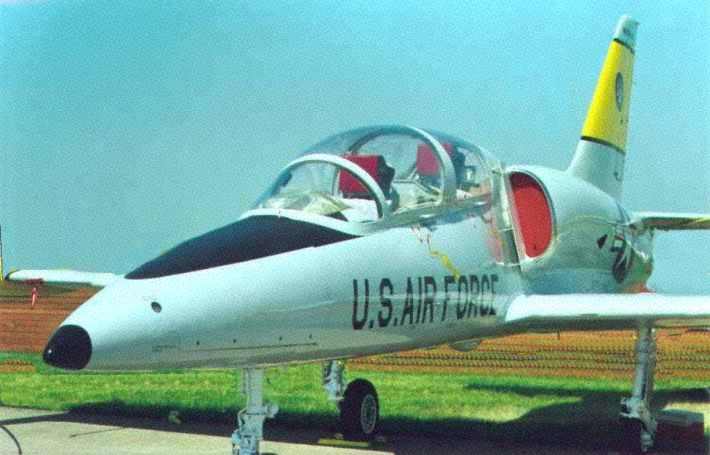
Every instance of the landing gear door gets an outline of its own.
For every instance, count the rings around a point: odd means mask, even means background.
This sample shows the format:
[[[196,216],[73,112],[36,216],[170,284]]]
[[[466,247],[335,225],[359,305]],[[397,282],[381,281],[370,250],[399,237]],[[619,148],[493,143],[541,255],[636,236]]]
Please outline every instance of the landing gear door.
[[[492,193],[491,221],[492,247],[497,262],[503,265],[513,267],[519,267],[519,258],[515,235],[513,215],[510,199],[511,190],[508,178],[501,165],[496,165],[491,171]]]

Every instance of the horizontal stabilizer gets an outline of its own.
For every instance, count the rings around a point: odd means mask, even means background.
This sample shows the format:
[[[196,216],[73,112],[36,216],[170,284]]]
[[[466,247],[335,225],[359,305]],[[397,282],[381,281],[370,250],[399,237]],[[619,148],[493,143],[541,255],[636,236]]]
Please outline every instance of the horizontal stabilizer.
[[[641,223],[645,228],[649,228],[663,230],[697,230],[710,229],[710,214],[684,213],[648,212],[634,212],[632,217],[633,223]]]
[[[589,294],[537,295],[519,296],[513,300],[506,314],[506,323],[524,330],[556,331],[569,330],[607,330],[634,329],[644,326],[664,328],[710,328],[710,296],[681,296],[644,293],[642,294]]]
[[[52,270],[19,270],[11,272],[7,276],[7,280],[18,282],[36,282],[50,284],[59,286],[78,287],[96,287],[101,288],[106,286],[119,278],[119,275],[108,273],[101,273],[89,272],[61,269],[54,269]]]

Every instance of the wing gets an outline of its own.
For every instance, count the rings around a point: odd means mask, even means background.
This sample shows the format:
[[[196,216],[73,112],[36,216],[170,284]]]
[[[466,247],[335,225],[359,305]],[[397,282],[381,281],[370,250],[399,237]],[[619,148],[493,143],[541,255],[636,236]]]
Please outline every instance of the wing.
[[[514,331],[523,330],[557,331],[566,330],[601,330],[634,329],[644,325],[663,328],[699,328],[710,327],[710,296],[674,296],[644,293],[645,294],[577,294],[555,295],[523,295],[514,299],[507,310],[505,321]]]
[[[633,217],[635,223],[642,223],[645,228],[650,228],[662,230],[695,230],[710,229],[710,215],[706,214],[688,213],[645,212],[634,212]]]
[[[109,273],[100,273],[58,269],[56,270],[19,270],[11,272],[7,276],[7,280],[18,282],[37,282],[66,287],[79,287],[86,286],[102,288],[108,285],[121,276]]]

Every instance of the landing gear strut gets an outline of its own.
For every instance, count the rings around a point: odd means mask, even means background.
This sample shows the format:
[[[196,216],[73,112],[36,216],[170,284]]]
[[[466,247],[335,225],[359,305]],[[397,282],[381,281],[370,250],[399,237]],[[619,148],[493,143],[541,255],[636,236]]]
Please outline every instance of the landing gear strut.
[[[263,369],[244,369],[242,377],[242,391],[246,396],[246,408],[241,410],[238,414],[238,427],[232,435],[233,451],[233,455],[259,455],[259,443],[263,438],[263,423],[266,418],[273,418],[278,411],[278,406],[267,403],[263,403]]]
[[[331,361],[324,364],[323,375],[323,384],[330,400],[336,402],[340,411],[340,422],[345,438],[359,440],[368,440],[373,438],[376,433],[379,420],[379,403],[378,396],[374,387],[369,381],[362,379],[356,379],[345,387],[344,368],[344,363],[340,361]]]
[[[620,421],[626,430],[627,436],[631,438],[632,447],[635,451],[644,453],[654,446],[657,426],[657,422],[651,411],[651,401],[654,385],[654,374],[656,363],[656,345],[655,332],[652,328],[643,327],[638,330],[635,351],[635,378],[631,397],[622,399],[621,404]]]
[[[324,363],[323,368],[323,386],[326,391],[329,400],[338,404],[343,398],[346,385],[344,373],[345,369],[345,365],[344,361],[335,360]]]

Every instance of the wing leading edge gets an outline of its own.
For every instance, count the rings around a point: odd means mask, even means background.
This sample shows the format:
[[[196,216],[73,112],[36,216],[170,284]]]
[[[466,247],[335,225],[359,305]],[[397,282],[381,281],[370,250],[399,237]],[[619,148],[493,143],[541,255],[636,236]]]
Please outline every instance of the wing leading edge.
[[[86,286],[102,288],[121,277],[115,274],[77,271],[73,270],[54,269],[52,270],[19,270],[11,272],[7,276],[7,280],[19,282],[36,281],[52,285],[72,287],[81,287]]]
[[[564,330],[601,330],[634,329],[641,327],[676,328],[703,328],[710,327],[710,296],[674,296],[655,294],[568,294],[564,295],[523,295],[514,299],[507,311],[505,321],[514,331],[523,330],[557,331]]]
[[[635,212],[633,217],[635,222],[641,222],[645,228],[649,228],[667,231],[672,230],[701,230],[710,229],[710,214],[688,213],[645,212]]]

